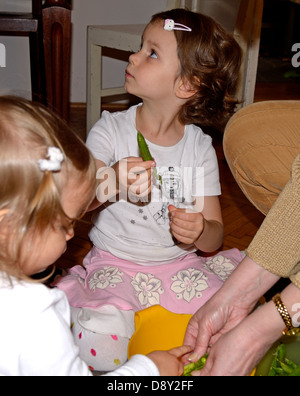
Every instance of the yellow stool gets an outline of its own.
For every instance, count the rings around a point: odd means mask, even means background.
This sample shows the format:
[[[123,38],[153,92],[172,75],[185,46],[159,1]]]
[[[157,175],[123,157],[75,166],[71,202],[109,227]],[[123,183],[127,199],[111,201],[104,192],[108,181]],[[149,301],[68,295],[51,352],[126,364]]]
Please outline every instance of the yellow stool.
[[[159,305],[155,305],[135,313],[135,331],[129,343],[128,350],[128,356],[129,358],[135,354],[141,354],[146,355],[151,352],[157,350],[168,350],[182,345],[184,340],[185,332],[189,321],[192,315],[186,314],[176,314],[169,311]]]
[[[155,305],[135,313],[135,332],[129,342],[128,349],[128,358],[129,358],[136,354],[141,354],[146,355],[155,350],[168,350],[182,345],[184,340],[186,329],[190,319],[194,315],[188,314],[179,314],[173,313],[164,308],[159,305]],[[255,368],[251,375],[251,376],[255,376]]]

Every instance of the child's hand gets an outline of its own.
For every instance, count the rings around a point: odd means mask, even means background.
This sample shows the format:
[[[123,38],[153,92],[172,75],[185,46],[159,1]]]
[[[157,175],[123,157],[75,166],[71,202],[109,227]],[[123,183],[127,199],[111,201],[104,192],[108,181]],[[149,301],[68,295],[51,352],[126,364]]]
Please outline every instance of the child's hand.
[[[141,198],[147,197],[151,191],[151,169],[156,165],[154,161],[143,161],[143,159],[139,157],[128,157],[117,162],[113,167],[116,173],[116,180],[120,197],[127,200],[127,194],[130,201],[136,203]]]
[[[182,376],[184,369],[184,365],[181,359],[187,353],[191,352],[192,348],[189,346],[180,346],[182,347],[175,348],[168,351],[154,351],[147,355],[155,364],[159,371],[161,376]]]
[[[180,242],[187,244],[193,244],[199,239],[203,232],[205,222],[203,214],[199,212],[191,211],[188,212],[184,209],[179,209],[172,205],[169,206],[170,220],[170,229],[173,236]]]

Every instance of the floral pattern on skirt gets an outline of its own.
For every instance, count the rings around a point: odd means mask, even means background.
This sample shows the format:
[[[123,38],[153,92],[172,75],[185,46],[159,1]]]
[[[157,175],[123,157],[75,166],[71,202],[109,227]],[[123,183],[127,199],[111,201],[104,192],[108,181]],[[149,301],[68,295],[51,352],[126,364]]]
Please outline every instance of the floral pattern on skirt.
[[[78,266],[71,269],[68,275],[60,279],[56,286],[66,293],[71,305],[75,307],[97,308],[106,305],[113,305],[122,310],[131,310],[138,311],[157,304],[175,313],[186,313],[193,314],[219,289],[241,261],[243,256],[239,250],[233,249],[221,252],[212,257],[202,257],[192,253],[171,263],[151,266],[143,266],[118,258],[107,252],[98,249],[94,247],[83,260],[84,267]]]

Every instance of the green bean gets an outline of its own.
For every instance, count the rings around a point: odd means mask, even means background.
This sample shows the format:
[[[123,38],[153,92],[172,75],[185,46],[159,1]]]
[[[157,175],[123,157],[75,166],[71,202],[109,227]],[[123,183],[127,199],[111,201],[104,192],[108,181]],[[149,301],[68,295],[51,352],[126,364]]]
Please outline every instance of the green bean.
[[[277,358],[280,362],[281,361],[285,358],[286,352],[286,348],[284,344],[280,344],[278,347],[277,352]]]
[[[293,372],[293,369],[284,363],[282,362],[280,362],[280,365],[284,372],[289,375]]]
[[[297,364],[296,364],[290,360],[285,357],[284,362],[286,364],[293,369],[297,368]]]
[[[274,369],[278,368],[277,362],[278,356],[278,348],[277,348],[274,354],[274,355],[269,371],[268,376],[276,376],[276,370]]]
[[[138,131],[137,134],[137,139],[139,148],[143,161],[149,161],[153,160],[153,158],[151,154],[147,144],[142,134]],[[158,181],[161,185],[162,182],[162,179],[160,175],[158,175],[156,167],[152,170],[153,179]]]
[[[270,370],[269,368],[268,376],[276,376],[277,372],[275,371],[279,368],[275,367],[274,368],[271,364]]]
[[[278,367],[274,368],[273,368],[275,375],[273,376],[286,376],[286,375],[285,371],[281,368]]]
[[[204,365],[205,366],[208,356],[208,354],[206,354],[199,359],[198,362],[192,363],[189,364],[184,367],[184,372],[182,376],[191,376],[191,373],[194,371],[203,369]]]
[[[286,348],[284,344],[280,344],[276,349],[269,371],[268,376],[300,376],[300,365],[298,365],[286,357]]]
[[[289,376],[300,376],[300,363],[292,372]]]
[[[153,159],[148,147],[148,146],[142,134],[138,131],[137,136],[138,144],[141,155],[143,160],[145,161],[149,161]]]

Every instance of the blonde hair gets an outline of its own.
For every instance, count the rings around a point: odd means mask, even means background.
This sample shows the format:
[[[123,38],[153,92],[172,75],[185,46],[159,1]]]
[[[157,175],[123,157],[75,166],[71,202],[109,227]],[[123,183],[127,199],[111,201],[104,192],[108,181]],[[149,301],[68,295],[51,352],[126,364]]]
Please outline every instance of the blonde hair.
[[[76,175],[79,181],[90,182],[91,190],[95,188],[96,179],[95,174],[96,170],[94,159],[85,145],[60,118],[42,105],[20,98],[7,96],[8,97],[0,97],[0,182],[1,189],[0,196],[0,246],[0,270],[19,279],[24,278],[20,266],[20,254],[24,238],[28,231],[33,230],[35,235],[42,232],[59,218],[64,222],[68,219],[61,205],[61,195],[64,185],[71,175]],[[46,158],[48,148],[52,146],[58,147],[64,155],[61,171],[57,172],[46,171],[42,172],[39,167],[38,160]],[[13,238],[13,244],[7,241]],[[6,239],[3,235],[8,235]]]

